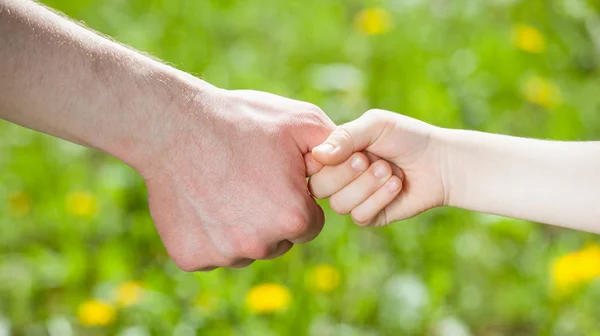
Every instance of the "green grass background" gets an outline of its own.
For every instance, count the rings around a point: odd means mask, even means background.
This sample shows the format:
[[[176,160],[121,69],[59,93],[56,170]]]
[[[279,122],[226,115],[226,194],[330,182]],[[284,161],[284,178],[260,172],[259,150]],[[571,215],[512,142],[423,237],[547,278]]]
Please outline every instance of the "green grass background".
[[[327,219],[323,232],[314,242],[297,247],[278,260],[257,262],[247,269],[188,274],[177,270],[167,256],[149,217],[143,180],[127,167],[111,157],[2,122],[0,126],[0,321],[16,335],[48,335],[50,320],[68,321],[76,335],[132,334],[191,335],[600,335],[600,284],[593,284],[564,299],[555,299],[550,288],[550,266],[556,257],[597,240],[597,236],[453,209],[437,209],[385,228],[356,228],[347,217],[335,215],[323,201]],[[318,104],[337,123],[345,122],[374,107],[392,110],[444,127],[465,128],[522,136],[563,140],[600,140],[600,19],[597,2],[581,0],[489,0],[399,0],[377,1],[337,0],[247,0],[49,0],[45,3],[105,34],[224,88],[262,90]],[[105,296],[110,287],[127,280],[141,280],[150,291],[142,304],[119,311],[117,321],[105,328],[84,328],[77,323],[76,310],[81,301]],[[256,316],[244,306],[245,294],[253,285],[272,281],[289,287],[293,304],[284,312]],[[561,103],[549,110],[525,101],[522,88],[525,78],[535,75],[546,78],[560,88]],[[392,17],[393,30],[380,36],[366,36],[354,29],[354,17],[361,9],[372,6],[386,8]],[[341,284],[332,294],[317,293],[306,286],[307,269],[321,263],[331,264],[341,272]],[[77,219],[66,212],[65,197],[72,190],[88,190],[98,197],[99,213],[92,219]],[[532,25],[545,35],[547,47],[543,53],[531,54],[514,47],[511,30],[519,23]],[[17,218],[8,215],[7,200],[10,193],[23,190],[32,198],[32,211],[25,217]],[[321,84],[334,64],[343,65],[340,77],[349,73],[357,84],[332,90]],[[213,313],[205,313],[195,307],[195,298],[206,291],[219,303]]]

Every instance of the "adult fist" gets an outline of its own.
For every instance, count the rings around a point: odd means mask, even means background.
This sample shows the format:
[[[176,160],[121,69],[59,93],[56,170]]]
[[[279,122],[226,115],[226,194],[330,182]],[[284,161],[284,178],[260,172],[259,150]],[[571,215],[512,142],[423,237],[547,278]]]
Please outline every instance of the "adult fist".
[[[288,251],[294,243],[305,243],[316,237],[322,228],[324,220],[323,212],[307,191],[304,155],[328,137],[335,125],[317,106],[266,93],[253,91],[229,91],[212,88],[183,103],[173,104],[171,109],[149,125],[159,139],[154,161],[142,174],[148,186],[150,210],[158,231],[168,252],[178,266],[185,271],[206,270],[222,266],[243,267],[258,259],[271,259]]]
[[[148,187],[151,212],[167,250],[180,267],[189,271],[218,266],[243,266],[255,259],[270,258],[284,253],[293,243],[310,241],[319,231],[323,223],[322,212],[308,195],[305,179],[304,154],[328,135],[334,124],[315,106],[259,92],[221,90],[192,76],[97,35],[32,1],[0,1],[0,118],[36,130],[103,151],[124,161],[145,177]]]

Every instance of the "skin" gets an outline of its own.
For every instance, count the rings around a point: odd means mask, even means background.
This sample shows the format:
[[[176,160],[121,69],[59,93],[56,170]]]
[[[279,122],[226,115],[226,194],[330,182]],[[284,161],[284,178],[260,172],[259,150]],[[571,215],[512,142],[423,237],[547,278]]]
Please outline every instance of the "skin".
[[[103,37],[33,2],[26,1],[0,0],[0,118],[45,133],[100,150],[118,158],[135,169],[147,182],[150,210],[157,229],[168,252],[178,266],[185,271],[206,270],[221,266],[242,267],[257,259],[270,259],[285,253],[295,243],[306,243],[318,234],[324,222],[323,213],[307,191],[304,155],[324,140],[335,126],[317,106],[266,93],[253,91],[229,91],[218,88]]]
[[[336,208],[351,212],[356,221],[358,215],[374,214],[370,219],[360,217],[357,224],[382,225],[414,216],[428,209],[443,206],[451,206],[481,212],[534,221],[589,232],[600,233],[600,209],[597,205],[600,195],[600,142],[565,142],[536,140],[479,132],[439,128],[405,116],[382,110],[371,110],[355,121],[339,126],[322,145],[312,149],[313,160],[326,166],[310,178],[311,191],[318,195],[335,195],[355,184],[358,179],[333,178],[334,174],[348,176],[348,159],[357,152],[366,151],[386,160],[393,166],[400,167],[405,173],[400,194],[386,193],[379,188],[380,183],[360,185],[363,198],[373,198],[372,202],[357,204],[356,199],[345,193],[335,199]]]
[[[364,154],[360,152],[353,154],[344,162],[335,166],[325,166],[309,178],[309,189],[316,198],[330,198],[330,207],[339,214],[346,214],[350,213],[356,224],[363,226],[370,226],[383,225],[386,221],[385,206],[394,200],[402,190],[402,181],[403,175],[394,175],[393,166],[384,160],[378,159],[369,166],[369,158]]]

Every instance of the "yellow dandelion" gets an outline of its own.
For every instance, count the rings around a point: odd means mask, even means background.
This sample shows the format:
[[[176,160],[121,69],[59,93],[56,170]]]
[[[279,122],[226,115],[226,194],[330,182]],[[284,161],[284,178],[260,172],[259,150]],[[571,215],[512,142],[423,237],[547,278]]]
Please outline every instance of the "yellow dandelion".
[[[386,33],[390,31],[392,27],[392,18],[389,12],[382,8],[366,8],[357,13],[354,22],[355,29],[362,33],[369,35],[378,35]]]
[[[88,192],[79,191],[75,191],[68,194],[66,200],[66,204],[68,212],[73,215],[79,217],[89,218],[93,217],[96,213],[97,209],[97,202],[96,197],[92,194]]]
[[[545,108],[551,108],[557,105],[561,102],[561,96],[560,91],[556,84],[544,78],[534,76],[526,79],[523,88],[523,93],[526,100],[534,104],[536,104]]]
[[[309,285],[314,289],[318,291],[325,292],[331,292],[336,289],[339,285],[340,281],[340,275],[336,268],[330,265],[322,264],[314,267],[309,273]]]
[[[258,314],[285,310],[291,304],[291,295],[288,289],[281,285],[273,283],[266,283],[260,285],[254,286],[248,293],[246,297],[246,304],[251,311]]]
[[[202,312],[207,314],[211,314],[217,311],[219,304],[218,297],[210,294],[207,292],[203,292],[195,299],[195,305]]]
[[[546,43],[545,39],[543,35],[540,31],[533,27],[529,25],[523,24],[517,24],[513,30],[513,38],[515,46],[520,49],[530,53],[539,53],[543,52],[546,48]]]
[[[116,301],[119,306],[124,307],[130,306],[140,302],[143,296],[144,292],[143,286],[140,282],[134,281],[127,281],[118,286],[115,291]]]
[[[600,277],[600,245],[592,245],[585,248],[580,251],[567,254],[557,259],[552,266],[552,280],[554,288],[560,293],[565,293],[596,278]]]
[[[8,197],[8,207],[9,213],[15,217],[22,217],[26,215],[30,212],[32,204],[30,197],[24,192],[16,192]]]
[[[89,300],[80,305],[78,311],[78,318],[81,324],[87,326],[106,326],[110,324],[115,321],[116,315],[116,311],[114,307],[104,302],[96,300]]]

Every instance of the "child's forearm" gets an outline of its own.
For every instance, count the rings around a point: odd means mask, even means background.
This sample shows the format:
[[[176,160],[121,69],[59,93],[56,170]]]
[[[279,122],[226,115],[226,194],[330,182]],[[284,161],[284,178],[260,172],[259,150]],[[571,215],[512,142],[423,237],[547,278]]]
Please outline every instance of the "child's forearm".
[[[559,142],[528,139],[470,131],[454,130],[440,130],[440,139],[444,149],[442,168],[446,167],[443,173],[447,192],[447,205],[488,213],[518,218],[592,232],[600,233],[600,142]]]

